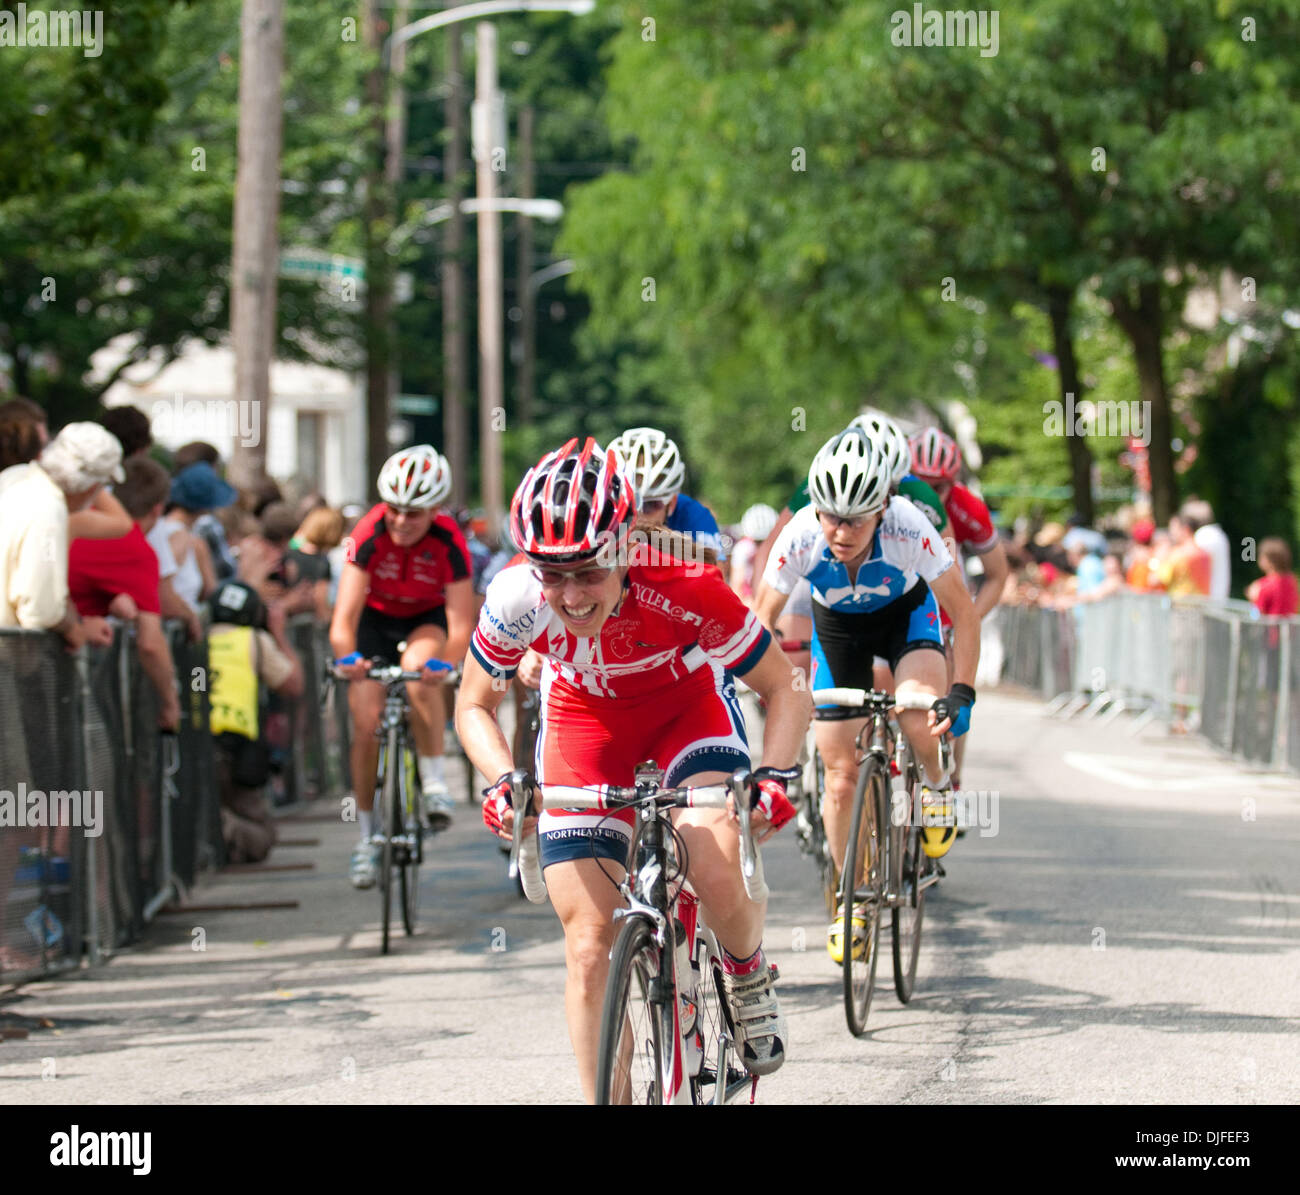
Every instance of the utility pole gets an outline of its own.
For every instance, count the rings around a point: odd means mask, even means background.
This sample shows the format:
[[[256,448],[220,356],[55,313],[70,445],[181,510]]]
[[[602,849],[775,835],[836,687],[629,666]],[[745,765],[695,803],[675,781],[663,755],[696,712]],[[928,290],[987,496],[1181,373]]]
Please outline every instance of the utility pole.
[[[497,29],[491,22],[483,21],[477,24],[476,58],[475,153],[477,161],[479,276],[479,344],[480,348],[479,407],[481,492],[488,528],[498,528],[503,510],[501,433],[504,429],[503,303],[502,298],[503,279],[500,213],[491,206],[497,192],[494,168],[499,160],[504,165],[504,138],[497,144],[503,122],[498,120],[500,102],[497,85]]]
[[[446,225],[440,271],[444,368],[443,420],[444,452],[452,465],[452,502],[459,507],[467,504],[469,455],[466,417],[467,385],[466,290],[463,257],[465,242],[465,218],[460,209],[465,137],[465,96],[462,69],[462,41],[459,27],[448,32],[446,48],[447,97],[446,102],[447,143],[444,154],[444,180],[451,213]]]
[[[230,478],[235,485],[250,487],[266,477],[266,439],[270,398],[270,371],[277,330],[278,223],[280,184],[283,44],[284,40],[282,0],[242,0],[238,144],[231,289],[231,332],[235,361],[235,401],[251,404],[249,421],[240,420],[240,426],[254,428],[251,446],[236,438],[230,462]]]
[[[521,213],[519,226],[517,268],[517,301],[521,312],[520,325],[522,352],[520,361],[517,416],[522,426],[531,423],[535,388],[536,306],[529,282],[532,272],[533,246],[533,221],[531,216]],[[519,197],[526,200],[534,198],[533,138],[534,108],[524,105],[519,114],[519,142],[520,146]]]
[[[370,114],[370,136],[363,219],[366,266],[365,340],[367,363],[367,468],[369,489],[373,495],[379,471],[390,453],[387,435],[389,420],[389,373],[391,356],[392,268],[387,245],[392,222],[386,171],[383,167],[389,138],[385,112],[386,71],[380,52],[382,46],[380,0],[365,0],[363,18],[365,46],[377,56],[366,80],[366,98]]]

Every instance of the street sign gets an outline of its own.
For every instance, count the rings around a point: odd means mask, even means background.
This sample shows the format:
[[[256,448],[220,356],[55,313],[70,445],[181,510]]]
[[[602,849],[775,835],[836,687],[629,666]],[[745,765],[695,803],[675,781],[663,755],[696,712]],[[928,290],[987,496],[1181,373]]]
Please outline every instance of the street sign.
[[[279,274],[284,278],[309,281],[330,280],[352,278],[363,284],[365,279],[365,264],[362,259],[344,256],[310,248],[285,249],[280,253]]]
[[[400,394],[395,396],[394,409],[401,414],[424,415],[436,415],[439,405],[439,400],[436,396],[409,394]]]

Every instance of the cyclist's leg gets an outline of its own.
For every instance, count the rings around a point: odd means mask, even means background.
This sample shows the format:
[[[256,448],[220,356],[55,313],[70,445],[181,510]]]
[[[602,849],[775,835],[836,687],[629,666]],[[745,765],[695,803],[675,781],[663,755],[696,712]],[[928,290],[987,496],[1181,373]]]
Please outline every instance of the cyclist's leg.
[[[380,743],[375,733],[383,710],[384,695],[382,686],[377,682],[369,680],[351,681],[348,687],[348,700],[352,723],[352,736],[350,757],[352,786],[359,810],[368,812],[373,809],[376,775]]]
[[[854,718],[835,720],[819,720],[814,723],[817,747],[824,761],[824,791],[822,805],[822,819],[837,871],[842,871],[859,771],[856,754],[856,740],[867,719]]]
[[[897,696],[901,697],[922,695],[935,700],[946,691],[947,664],[939,650],[910,650],[899,659],[895,671]],[[937,788],[944,780],[939,761],[939,739],[931,735],[927,723],[929,714],[924,710],[905,710],[898,713],[899,723],[917,759],[924,780]]]
[[[625,903],[615,884],[625,876],[624,867],[610,859],[597,860],[588,857],[550,863],[545,870],[546,886],[553,906],[563,925],[567,971],[565,993],[566,1017],[586,1103],[594,1103],[596,1068],[604,996],[609,967],[609,956],[620,923],[613,921],[614,911]]]
[[[418,753],[426,757],[443,755],[446,718],[446,703],[442,684],[410,683],[407,687],[412,713],[411,726]],[[439,658],[446,645],[447,637],[446,628],[434,620],[420,624],[410,631],[407,637],[407,645],[401,657],[401,664],[404,669],[414,671],[421,669],[430,658]]]

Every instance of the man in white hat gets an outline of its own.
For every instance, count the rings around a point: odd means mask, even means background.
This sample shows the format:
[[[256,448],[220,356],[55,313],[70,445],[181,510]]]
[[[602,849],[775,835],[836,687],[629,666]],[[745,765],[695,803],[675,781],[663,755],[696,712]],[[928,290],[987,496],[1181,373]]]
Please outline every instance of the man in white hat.
[[[5,470],[0,482],[0,626],[56,631],[74,652],[84,642],[110,643],[112,631],[104,619],[81,619],[68,597],[68,515],[87,506],[106,482],[123,480],[121,443],[101,425],[85,422],[68,424],[43,450],[37,461]]]

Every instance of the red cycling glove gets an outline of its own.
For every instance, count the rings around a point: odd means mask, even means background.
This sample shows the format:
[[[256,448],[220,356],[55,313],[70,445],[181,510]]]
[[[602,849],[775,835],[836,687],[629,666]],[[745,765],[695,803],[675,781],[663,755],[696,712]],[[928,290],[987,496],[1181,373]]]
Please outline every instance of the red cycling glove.
[[[785,769],[770,767],[761,767],[753,773],[756,786],[759,792],[752,808],[760,812],[769,822],[774,830],[779,830],[795,816],[796,810],[786,796],[786,784],[799,776],[799,770],[795,768]]]
[[[502,820],[505,813],[512,808],[511,773],[504,773],[494,785],[484,791],[484,799],[482,803],[483,820],[488,829],[500,836],[506,833]]]

